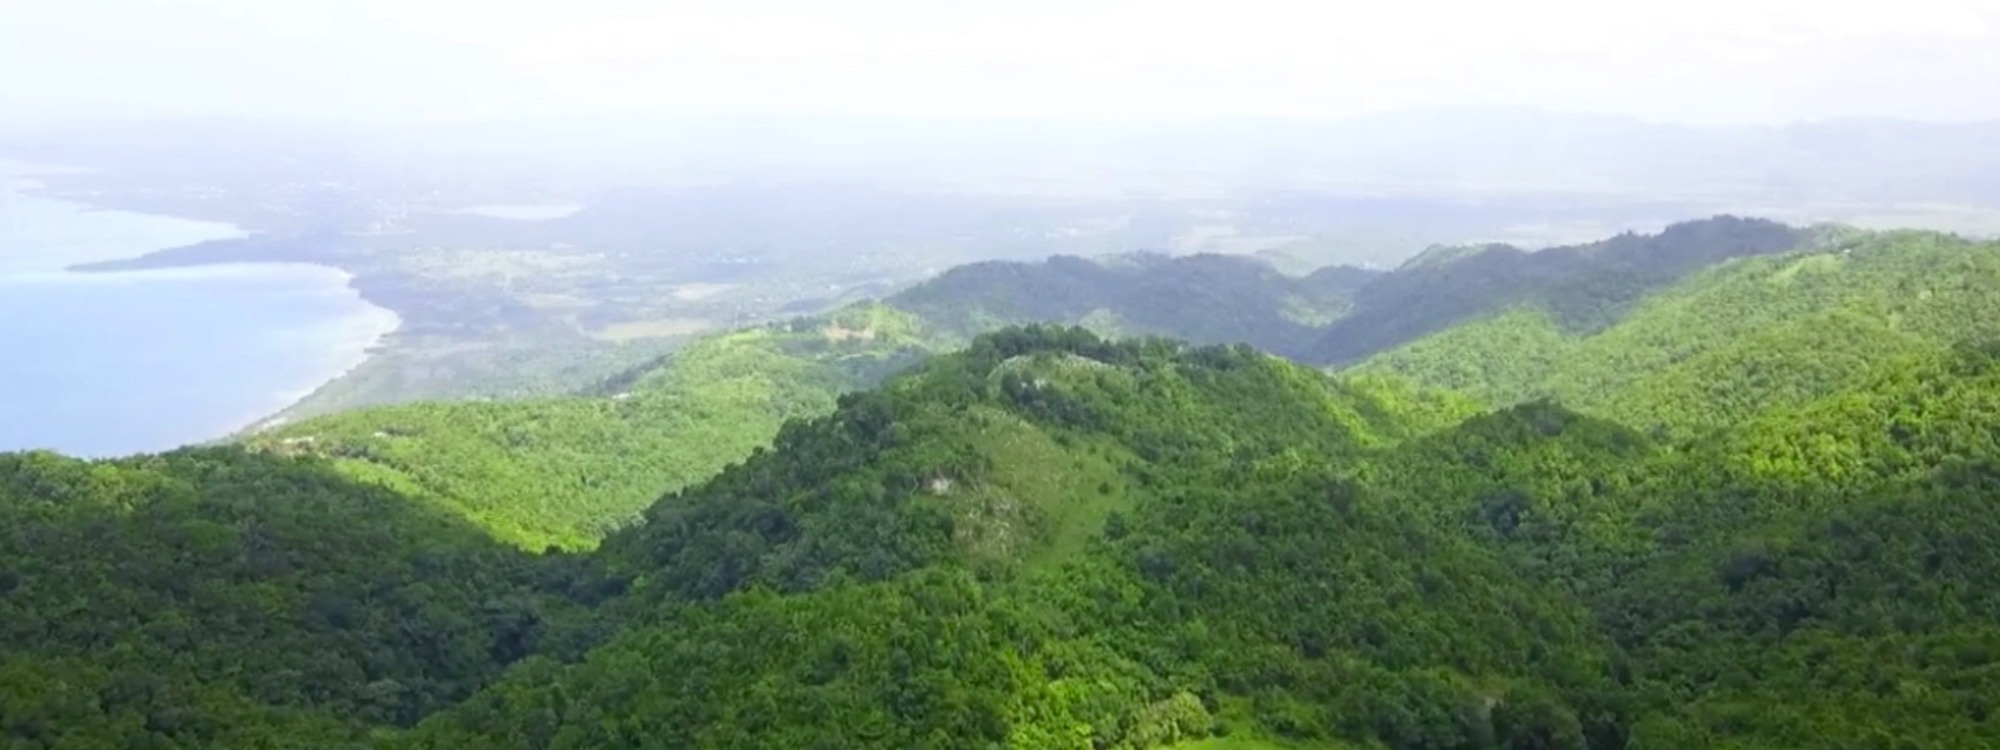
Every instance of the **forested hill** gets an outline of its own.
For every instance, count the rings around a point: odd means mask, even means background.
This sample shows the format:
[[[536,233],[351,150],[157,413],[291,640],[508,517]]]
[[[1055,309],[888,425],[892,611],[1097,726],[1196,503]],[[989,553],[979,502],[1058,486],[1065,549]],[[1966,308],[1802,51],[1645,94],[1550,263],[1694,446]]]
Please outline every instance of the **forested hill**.
[[[2000,244],[1924,232],[1824,233],[1811,249],[1734,261],[1709,268],[1640,300],[1608,327],[1579,329],[1565,323],[1556,308],[1525,304],[1463,324],[1371,358],[1357,371],[1394,374],[1473,395],[1495,406],[1546,397],[1662,435],[1689,436],[1740,423],[1771,410],[1795,406],[1860,383],[1882,362],[1929,354],[1960,343],[2000,337]]]
[[[1256,257],[1206,254],[1174,257],[1147,252],[1096,259],[1058,256],[1041,263],[999,261],[962,265],[884,300],[887,304],[916,314],[933,325],[969,336],[1007,324],[1044,323],[1081,324],[1103,333],[1119,335],[1165,335],[1200,343],[1247,343],[1265,351],[1288,356],[1299,354],[1316,338],[1321,327],[1347,312],[1348,297],[1378,274],[1361,269],[1335,266],[1302,278],[1289,277]]]
[[[585,591],[569,592],[564,562],[515,551],[453,515],[435,512],[392,492],[346,479],[317,462],[254,455],[235,449],[189,449],[158,457],[88,463],[47,454],[0,455],[0,748],[319,748],[363,746],[371,729],[408,723],[464,699],[514,661],[532,654],[580,653],[591,641]]]
[[[700,481],[770,442],[785,420],[827,414],[839,394],[870,386],[929,355],[957,349],[979,333],[1019,321],[1078,323],[1121,334],[1165,333],[1209,343],[1248,341],[1274,349],[1305,344],[1317,323],[1341,313],[1344,296],[1373,274],[1359,269],[1331,268],[1303,278],[1287,277],[1257,259],[1219,256],[1170,257],[1141,254],[1096,261],[1059,257],[1044,264],[992,263],[961,267],[880,303],[861,303],[830,313],[721,333],[574,396],[495,402],[425,403],[355,410],[270,430],[246,440],[252,447],[279,454],[324,456],[350,477],[395,488],[432,506],[451,511],[526,549],[588,549],[613,527],[633,520],[659,493]]]
[[[1687,442],[1659,442],[1642,432],[1541,401],[1482,415],[1469,400],[1385,376],[1331,376],[1241,347],[1194,347],[1158,340],[1105,341],[1078,329],[1002,330],[783,429],[771,446],[710,480],[668,495],[590,554],[534,556],[502,547],[392,491],[339,478],[324,462],[215,449],[96,464],[29,454],[0,461],[0,628],[0,747],[644,748],[719,747],[1329,748],[1978,748],[1999,742],[2000,556],[1988,541],[2000,532],[2000,348],[1959,344],[1877,361],[1836,389]]]
[[[1460,324],[1524,306],[1542,311],[1565,332],[1590,332],[1614,324],[1649,295],[1711,265],[1735,258],[1780,253],[1803,247],[1815,234],[1769,221],[1723,216],[1673,225],[1653,236],[1628,233],[1592,244],[1527,252],[1507,245],[1432,249],[1353,291],[1351,311],[1317,334],[1316,342],[1300,357],[1321,364],[1343,365]]]
[[[1663,421],[1707,425],[1742,409],[1685,410],[1655,418],[1655,407],[1626,407],[1618,389],[1591,385],[1596,400],[1575,398],[1583,390],[1546,391],[1562,349],[1549,343],[1575,340],[1607,325],[1618,327],[1651,296],[1669,297],[1698,265],[1801,243],[1808,233],[1767,222],[1724,217],[1677,225],[1656,236],[1626,235],[1594,245],[1526,253],[1506,247],[1433,252],[1390,274],[1334,266],[1305,277],[1286,276],[1250,257],[1137,255],[1101,259],[1056,258],[1044,263],[985,263],[957,268],[882,302],[858,304],[833,313],[717,334],[581,395],[497,403],[434,403],[361,410],[286,426],[248,441],[264,451],[325,456],[350,477],[387,485],[460,515],[525,548],[588,549],[609,529],[634,518],[659,492],[699,482],[771,440],[784,420],[828,413],[838,394],[866,387],[928,355],[958,349],[973,335],[1005,324],[1038,321],[1080,324],[1117,336],[1154,333],[1205,343],[1243,342],[1309,362],[1326,337],[1368,323],[1381,331],[1336,339],[1345,350],[1397,345],[1437,326],[1480,333],[1475,341],[1453,342],[1448,331],[1370,363],[1428,383],[1469,392],[1498,407],[1550,391],[1589,411],[1659,427]],[[1702,385],[1719,397],[1760,392],[1723,379]],[[1702,309],[1724,319],[1753,298],[1729,298]],[[1705,397],[1684,385],[1648,390],[1661,400]],[[1547,326],[1493,326],[1533,314],[1547,316]],[[1907,280],[1922,267],[1911,263],[1895,271]],[[1860,242],[1894,242],[1889,237],[1862,234]],[[1696,325],[1671,335],[1699,335],[1700,320]],[[1711,343],[1735,340],[1733,334],[1706,338]]]
[[[1112,335],[1164,335],[1200,343],[1243,343],[1306,363],[1343,366],[1456,326],[1519,309],[1538,309],[1566,333],[1587,334],[1616,324],[1647,298],[1703,269],[1734,259],[1805,250],[1833,231],[1797,229],[1766,220],[1721,216],[1671,225],[1657,234],[1627,233],[1591,244],[1530,251],[1506,245],[1434,247],[1389,273],[1335,266],[1301,278],[1284,275],[1261,260],[1245,256],[1200,255],[1176,257],[1144,253],[1095,259],[1057,257],[1041,263],[1002,261],[964,265],[884,300],[943,330],[969,336],[1007,324],[1040,323],[1079,324]]]
[[[1984,541],[2000,531],[2000,448],[1987,425],[2000,416],[2000,349],[1961,346],[1881,364],[1861,382],[1692,446],[1658,445],[1639,432],[1540,403],[1480,416],[1447,428],[1463,404],[1375,379],[1332,379],[1243,350],[1104,343],[1076,332],[1028,331],[991,336],[877,392],[848,396],[833,417],[785,430],[774,448],[698,489],[662,500],[641,525],[610,539],[598,556],[626,597],[611,606],[627,627],[578,664],[534,658],[465,704],[427,720],[409,738],[415,747],[1173,747],[1207,736],[1245,747],[1534,748],[1984,746],[2000,739],[1992,714],[2000,647],[2000,559]]]
[[[333,469],[357,480],[390,487],[427,506],[466,518],[499,538],[529,550],[590,548],[610,529],[631,521],[660,494],[707,478],[768,443],[784,422],[830,413],[839,394],[868,387],[934,353],[963,344],[961,339],[940,335],[907,314],[879,305],[857,305],[832,314],[733,331],[694,342],[669,358],[602,383],[589,394],[495,402],[435,402],[363,409],[309,420],[252,436],[245,444],[261,452],[327,458]]]

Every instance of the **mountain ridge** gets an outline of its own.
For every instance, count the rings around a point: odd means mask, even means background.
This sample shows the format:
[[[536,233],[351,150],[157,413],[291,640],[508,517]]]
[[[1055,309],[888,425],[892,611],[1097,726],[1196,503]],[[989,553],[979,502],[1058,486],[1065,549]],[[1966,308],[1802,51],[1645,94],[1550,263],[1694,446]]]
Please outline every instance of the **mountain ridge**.
[[[880,302],[853,304],[835,312],[711,336],[676,353],[608,379],[581,396],[489,404],[433,404],[363,410],[285,426],[248,440],[259,449],[327,455],[354,473],[467,513],[525,548],[587,549],[608,529],[630,520],[661,492],[704,479],[770,441],[784,420],[829,412],[838,394],[867,387],[926,356],[956,350],[974,336],[1004,324],[1075,323],[1112,336],[1163,334],[1207,344],[1245,342],[1307,362],[1322,363],[1316,351],[1351,318],[1405,311],[1412,326],[1375,344],[1401,344],[1416,332],[1467,316],[1502,314],[1521,294],[1487,298],[1454,292],[1456,316],[1438,317],[1423,303],[1452,288],[1423,271],[1376,272],[1334,265],[1300,278],[1282,274],[1260,260],[1241,256],[1136,254],[1095,261],[1063,256],[1041,263],[993,262],[960,267]],[[1654,264],[1675,272],[1703,258],[1731,256],[1744,246],[1758,249],[1803,234],[1767,222],[1722,218],[1671,229],[1666,245],[1687,250]],[[1577,266],[1562,259],[1600,246],[1508,254],[1512,262],[1537,264],[1508,278],[1541,278],[1553,266],[1581,287],[1602,264]],[[1599,244],[1614,251],[1613,275],[1635,262],[1628,257],[1660,244],[1636,234]],[[1612,290],[1628,297],[1651,287],[1623,283]],[[653,454],[642,462],[625,458],[632,450]]]
[[[1046,306],[998,306],[945,323],[883,302],[732,332],[601,384],[600,394],[513,404],[422,405],[296,424],[240,445],[92,463],[40,453],[0,456],[0,748],[628,748],[681,747],[1528,748],[1981,746],[1998,741],[1999,602],[2000,466],[2000,246],[1931,233],[1808,232],[1751,220],[1726,219],[1549,254],[1481,253],[1398,273],[1275,277],[1252,261],[1137,256],[1115,266],[976,267],[936,290],[1006,275]],[[1144,308],[1150,289],[1225,301],[1266,283],[1382,305],[1393,290],[1459,290],[1463,269],[1512,257],[1514,283],[1437,309],[1423,296],[1365,363],[1331,373],[1248,346],[1089,331],[1113,307],[1157,324],[1185,311]],[[1282,316],[1281,298],[1259,297],[1238,327]],[[1185,286],[1216,267],[1236,282],[1205,291]],[[1060,324],[971,328],[1059,312]]]
[[[1213,741],[1335,748],[1840,747],[1892,738],[1920,747],[1976,747],[2000,735],[1986,706],[2000,629],[1983,616],[2000,584],[2000,561],[1981,540],[1998,515],[2000,360],[1960,318],[1979,314],[1991,246],[1922,235],[1863,236],[1855,246],[1732,262],[1677,293],[1692,301],[1818,284],[1802,301],[1699,332],[1742,345],[1816,326],[1819,303],[1847,313],[1898,311],[1921,345],[1863,336],[1860,370],[1829,379],[1801,370],[1794,400],[1728,416],[1698,439],[1660,435],[1535,399],[1498,409],[1382,371],[1329,374],[1242,346],[1197,346],[1150,338],[1104,339],[1082,328],[1039,326],[992,331],[779,428],[769,447],[667,495],[588,554],[524,554],[476,533],[454,510],[341,474],[331,459],[222,448],[95,464],[32,454],[0,462],[0,605],[15,608],[0,670],[0,740],[9,746],[316,747],[1183,747]],[[899,339],[894,311],[760,332],[761,343],[884,367],[860,342]],[[114,617],[69,602],[146,602]],[[1930,297],[1895,295],[1912,278],[1929,279]],[[176,662],[185,643],[203,644],[209,661]],[[1815,258],[1844,258],[1859,286]],[[105,637],[124,644],[116,657],[94,656]],[[1678,302],[1661,309],[1737,312]],[[378,508],[438,520],[406,523]]]

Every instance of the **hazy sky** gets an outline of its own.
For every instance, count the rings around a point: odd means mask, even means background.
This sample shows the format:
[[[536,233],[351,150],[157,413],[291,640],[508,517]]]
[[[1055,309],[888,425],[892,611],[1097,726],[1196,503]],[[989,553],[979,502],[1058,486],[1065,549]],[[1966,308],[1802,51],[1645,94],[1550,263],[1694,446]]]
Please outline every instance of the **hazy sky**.
[[[1695,122],[1763,121],[1848,115],[1894,115],[1926,119],[2000,118],[2000,0],[1799,1],[1751,0],[1367,0],[1362,2],[999,0],[979,3],[854,0],[736,0],[708,3],[630,0],[0,0],[0,120],[38,115],[217,115],[341,116],[367,120],[448,119],[535,114],[804,112],[1047,115],[1330,115],[1436,105],[1530,105]]]

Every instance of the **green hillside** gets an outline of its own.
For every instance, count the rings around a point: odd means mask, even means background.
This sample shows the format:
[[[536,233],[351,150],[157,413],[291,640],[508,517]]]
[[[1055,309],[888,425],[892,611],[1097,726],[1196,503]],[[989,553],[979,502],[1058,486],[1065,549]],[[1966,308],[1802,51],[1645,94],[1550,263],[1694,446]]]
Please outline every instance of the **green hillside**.
[[[1891,737],[1911,747],[1978,747],[2000,738],[1986,718],[2000,628],[1990,617],[2000,561],[1983,542],[2000,495],[2000,448],[1988,427],[2000,412],[2000,361],[1968,348],[1884,365],[1856,388],[1760,419],[1696,450],[1658,445],[1639,432],[1540,403],[1437,428],[1456,410],[1449,398],[1367,390],[1247,352],[1098,344],[1066,333],[990,338],[880,392],[850,397],[833,418],[787,430],[774,450],[655,507],[647,524],[613,536],[598,554],[629,594],[613,607],[630,626],[579,664],[525,664],[469,702],[424,722],[409,739],[418,747],[940,746],[1156,747],[1216,734],[1314,746],[1461,747],[1852,747]],[[1003,468],[999,456],[1033,456],[1039,485]],[[1064,456],[1020,451],[1036,433],[1070,449]]]
[[[1704,443],[1648,453],[1640,436],[1536,405],[1516,410],[1520,422],[1494,421],[1429,442],[1379,471],[1414,494],[1465,498],[1439,513],[1517,557],[1520,566],[1579,594],[1620,649],[1627,681],[1630,746],[1775,747],[1979,747],[2000,739],[2000,728],[1989,720],[2000,634],[1991,618],[2000,562],[1990,543],[2000,491],[2000,444],[1989,427],[2000,413],[2000,362],[1994,349],[1957,348],[1885,363],[1852,388],[1768,415]],[[1488,470],[1439,470],[1438,458],[1477,455]],[[1590,442],[1618,447],[1593,455]]]
[[[963,338],[966,324],[878,304],[715,336],[572,398],[391,407],[313,420],[257,436],[246,445],[92,463],[41,453],[0,455],[0,748],[1133,748],[1952,748],[2000,746],[2000,431],[2000,246],[1926,233],[1813,232],[1809,246],[1765,252],[1795,231],[1720,220],[1569,252],[1621,267],[1668,247],[1637,276],[1569,269],[1486,299],[1465,320],[1333,375],[1255,350],[1033,325]],[[1385,276],[1290,279],[1357,302],[1343,322],[1408,268]],[[1479,261],[1488,251],[1432,255],[1421,273]],[[1435,308],[1412,302],[1403,331],[1431,325]],[[1686,258],[1729,258],[1691,272]],[[1069,322],[1104,322],[1098,305]]]
[[[591,548],[609,529],[628,522],[662,493],[706,478],[768,443],[785,421],[829,413],[838,394],[869,385],[955,340],[936,337],[907,315],[882,306],[859,305],[828,316],[742,330],[700,340],[659,363],[607,381],[599,394],[498,402],[437,402],[365,409],[315,419],[258,434],[246,442],[255,449],[279,454],[324,456],[351,478],[382,484],[465,518],[505,540],[530,550]]]
[[[1678,225],[1659,235],[1626,235],[1592,245],[1527,253],[1505,247],[1466,249],[1448,256],[1435,251],[1388,275],[1337,266],[1302,277],[1285,276],[1256,258],[1210,255],[1175,257],[1144,253],[1093,260],[1059,256],[1042,263],[996,262],[965,265],[878,303],[856,304],[837,313],[716,335],[610,380],[586,395],[501,402],[444,402],[358,410],[281,427],[247,441],[260,451],[327,456],[350,477],[389,486],[455,513],[526,549],[587,549],[664,492],[699,482],[771,441],[785,420],[827,414],[838,394],[872,385],[926,355],[954,349],[976,334],[1009,324],[1043,322],[1084,325],[1107,335],[1165,335],[1198,343],[1248,343],[1263,350],[1315,362],[1325,341],[1395,346],[1415,333],[1527,302],[1572,326],[1618,314],[1651,290],[1714,260],[1792,247],[1807,235],[1769,222],[1724,217]],[[1519,394],[1493,392],[1503,384],[1538,384],[1568,352],[1569,326],[1534,322],[1473,325],[1482,357],[1455,357],[1459,343],[1447,341],[1442,374],[1396,365],[1395,372],[1506,404]],[[1380,329],[1376,340],[1331,335],[1359,327]]]
[[[0,747],[685,748],[689,747],[1362,748],[1965,748],[2000,743],[1992,702],[2000,692],[2000,556],[1989,542],[2000,530],[2000,347],[1942,346],[1874,360],[1831,390],[1724,425],[1700,441],[1671,441],[1543,401],[1481,414],[1469,400],[1381,375],[1328,375],[1244,348],[1103,340],[1077,329],[1029,328],[992,333],[876,388],[841,396],[830,415],[789,423],[766,450],[661,499],[587,555],[530,555],[490,541],[449,510],[343,477],[330,460],[214,449],[95,464],[30,453],[0,461],[0,628]]]
[[[879,303],[860,303],[823,317],[805,318],[710,336],[660,360],[613,377],[586,395],[493,402],[438,402],[363,409],[300,422],[254,436],[246,442],[258,451],[329,456],[339,470],[356,479],[384,484],[464,517],[524,549],[586,549],[665,492],[705,479],[770,442],[784,421],[828,414],[841,393],[871,386],[925,356],[961,347],[972,335],[1013,323],[1045,321],[1088,325],[1126,335],[1161,333],[1213,343],[1247,341],[1275,350],[1302,344],[1314,324],[1341,313],[1344,298],[1372,275],[1359,269],[1333,268],[1302,278],[1286,277],[1259,260],[1211,255],[1182,257],[1137,254],[1094,261],[1059,256],[1044,263],[995,262],[962,266]]]
[[[1578,409],[1665,434],[1686,436],[1743,421],[1765,411],[1797,405],[1859,382],[1883,360],[1920,355],[1961,341],[2000,337],[2000,246],[1929,233],[1851,233],[1810,250],[1726,262],[1648,297],[1614,325],[1591,331],[1567,331],[1548,308],[1525,304],[1370,358],[1358,370],[1392,374],[1471,394],[1497,406],[1547,396]]]
[[[1733,259],[1780,253],[1812,245],[1819,234],[1763,220],[1723,216],[1673,225],[1654,235],[1628,233],[1595,243],[1530,252],[1504,245],[1433,249],[1356,290],[1350,312],[1323,329],[1301,358],[1308,361],[1344,366],[1432,334],[1516,308],[1535,309],[1548,317],[1550,325],[1571,334],[1587,334],[1615,324],[1652,294],[1710,266]]]
[[[535,558],[494,542],[478,529],[386,491],[346,480],[322,464],[204,448],[149,458],[89,463],[42,453],[0,455],[0,748],[312,748],[359,746],[374,728],[407,723],[465,698],[515,660],[536,653],[577,653],[590,641],[587,611],[565,592],[568,560]]]
[[[1039,264],[998,261],[963,265],[886,299],[886,303],[915,314],[937,326],[970,336],[1010,324],[1049,323],[1080,324],[1107,335],[1163,335],[1199,343],[1244,343],[1285,356],[1303,355],[1325,325],[1347,313],[1351,296],[1380,274],[1348,267],[1331,267],[1301,278],[1285,275],[1263,260],[1245,256],[1204,254],[1175,257],[1144,252],[1093,260],[1059,255]]]
[[[831,419],[787,429],[772,450],[652,509],[646,524],[615,535],[598,551],[611,575],[629,583],[630,628],[578,665],[523,667],[467,705],[424,723],[414,735],[418,747],[944,746],[1153,747],[1223,731],[1314,739],[1382,737],[1400,741],[1459,732],[1456,704],[1483,695],[1515,697],[1526,709],[1504,721],[1508,732],[1532,732],[1562,716],[1546,699],[1601,669],[1605,655],[1582,610],[1524,581],[1471,541],[1407,522],[1401,509],[1341,479],[1336,468],[1449,424],[1463,404],[1379,383],[1347,384],[1248,350],[1103,343],[1075,332],[1029,331],[990,337],[878,392],[851,396]],[[506,716],[541,716],[528,736]],[[1031,468],[1008,464],[1024,454],[1038,458]],[[1036,443],[1068,447],[1037,456]]]

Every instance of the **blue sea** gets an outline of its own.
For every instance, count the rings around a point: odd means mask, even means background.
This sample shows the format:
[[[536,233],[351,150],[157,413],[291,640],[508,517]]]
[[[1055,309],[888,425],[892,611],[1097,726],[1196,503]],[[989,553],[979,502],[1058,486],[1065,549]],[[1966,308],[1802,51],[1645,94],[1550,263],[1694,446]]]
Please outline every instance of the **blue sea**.
[[[65,272],[73,264],[137,256],[154,250],[243,235],[228,225],[91,208],[24,194],[34,184],[16,167],[0,161],[0,451],[45,448],[82,456],[110,456],[159,451],[225,436],[279,410],[362,361],[375,343],[398,324],[394,314],[362,301],[337,269],[300,264],[238,265],[97,274]]]

